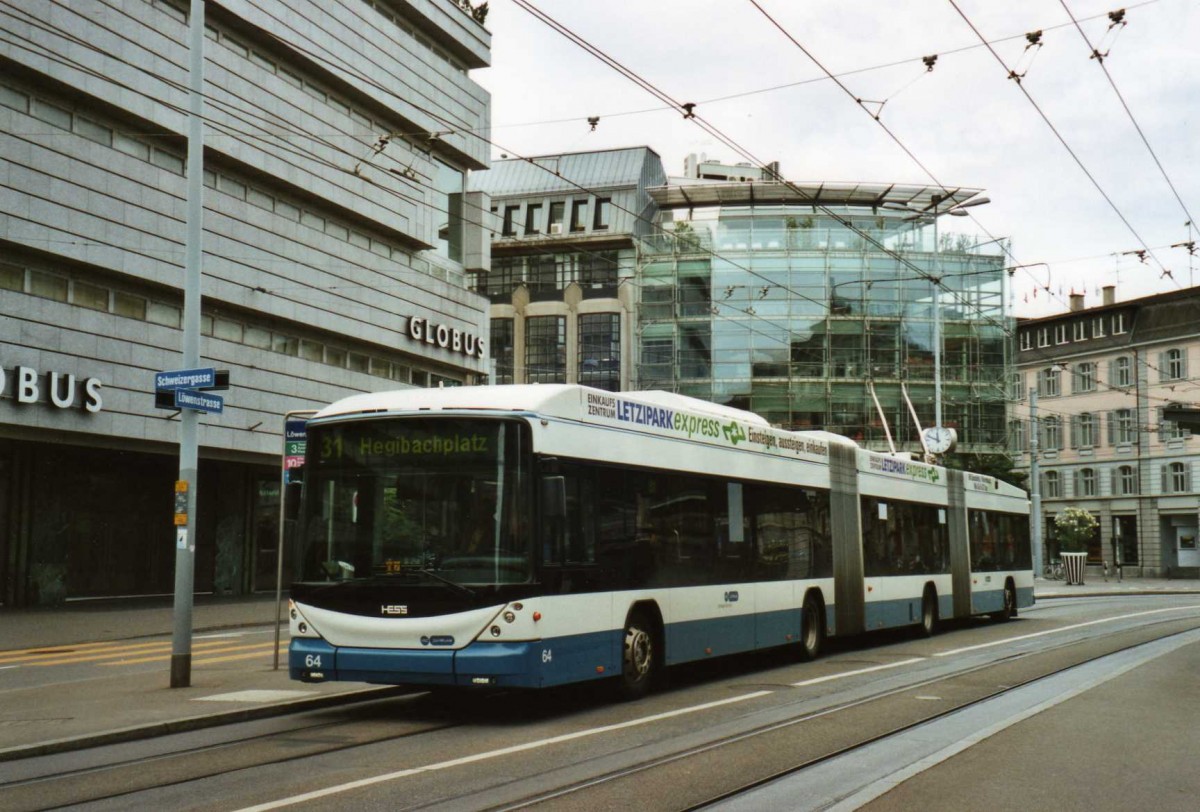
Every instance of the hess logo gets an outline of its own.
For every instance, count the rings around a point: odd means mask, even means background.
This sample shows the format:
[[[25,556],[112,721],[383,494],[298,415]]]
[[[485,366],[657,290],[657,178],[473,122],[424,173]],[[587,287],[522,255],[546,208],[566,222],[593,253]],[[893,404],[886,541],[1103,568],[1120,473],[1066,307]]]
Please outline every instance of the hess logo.
[[[386,604],[381,606],[381,614],[386,615],[408,615],[408,609],[407,605],[388,605]]]

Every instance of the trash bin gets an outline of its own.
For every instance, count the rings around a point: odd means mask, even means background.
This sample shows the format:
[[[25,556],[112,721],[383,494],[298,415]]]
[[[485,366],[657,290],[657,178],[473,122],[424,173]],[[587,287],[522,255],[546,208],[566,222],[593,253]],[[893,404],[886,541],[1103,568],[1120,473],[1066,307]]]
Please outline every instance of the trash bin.
[[[1062,552],[1061,556],[1064,572],[1064,579],[1067,584],[1076,584],[1080,585],[1084,584],[1084,577],[1087,554],[1086,552]]]

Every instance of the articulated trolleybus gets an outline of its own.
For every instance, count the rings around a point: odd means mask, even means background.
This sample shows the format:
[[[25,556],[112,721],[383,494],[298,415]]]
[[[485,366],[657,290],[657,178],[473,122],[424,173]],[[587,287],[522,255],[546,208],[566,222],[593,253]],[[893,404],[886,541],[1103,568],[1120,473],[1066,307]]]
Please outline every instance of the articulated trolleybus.
[[[323,409],[308,424],[307,456],[290,611],[290,676],[298,680],[453,686],[544,687],[609,677],[630,698],[646,692],[669,665],[772,647],[791,647],[803,658],[816,657],[825,637],[909,625],[932,635],[939,620],[986,614],[1005,620],[1034,602],[1026,494],[992,478],[871,452],[833,433],[779,431],[754,414],[662,392],[611,393],[573,385],[519,385],[391,392],[350,397]]]

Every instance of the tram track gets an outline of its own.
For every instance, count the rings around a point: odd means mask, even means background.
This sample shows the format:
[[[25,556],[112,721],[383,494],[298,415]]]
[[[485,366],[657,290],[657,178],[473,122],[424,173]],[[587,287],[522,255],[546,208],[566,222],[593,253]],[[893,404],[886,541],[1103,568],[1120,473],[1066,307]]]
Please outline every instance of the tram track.
[[[554,787],[530,794],[530,776],[522,775],[503,782],[491,781],[487,789],[444,794],[428,803],[407,803],[401,808],[426,810],[449,809],[607,808],[606,798],[626,794],[627,788],[639,782],[676,785],[669,776],[697,773],[707,776],[671,805],[653,808],[700,809],[863,748],[881,740],[969,708],[1090,661],[1197,627],[1193,617],[1142,618],[1138,627],[1100,633],[1096,628],[1081,638],[1039,640],[1038,647],[1004,654],[942,674],[864,693],[853,698],[659,754],[645,741],[607,753],[593,765],[576,762],[568,772],[550,762],[532,783]],[[398,698],[363,704],[349,718],[301,724],[227,740],[57,772],[0,785],[0,805],[8,809],[49,809],[86,803],[134,801],[140,793],[226,777],[249,770],[300,763],[312,757],[354,753],[357,749],[410,740],[419,748],[430,736],[470,725],[470,714],[439,711],[435,697],[405,697],[407,705],[397,706]],[[782,710],[821,702],[827,692],[814,696],[795,685],[778,685],[771,693],[797,692],[781,705]],[[723,762],[758,764],[757,769],[730,784],[728,774],[718,777],[713,766]],[[906,698],[932,693],[951,698],[941,708],[930,702],[905,702]],[[581,780],[567,775],[595,768],[595,774]],[[759,750],[771,757],[745,758],[746,750]],[[949,665],[949,659],[921,658],[927,664]],[[604,768],[612,760],[625,762],[617,768]],[[652,770],[656,781],[645,782]]]
[[[1161,639],[1187,633],[1196,628],[1194,619],[1170,618],[1152,621],[1136,629],[1125,630],[1117,634],[1136,638],[1110,648],[1111,638],[1064,641],[1053,646],[1015,653],[944,676],[914,682],[789,720],[760,727],[591,779],[576,785],[502,805],[464,807],[496,812],[558,807],[574,797],[564,808],[606,808],[592,799],[580,800],[578,796],[595,792],[608,785],[633,779],[652,770],[663,770],[728,748],[753,745],[765,737],[802,725],[858,709],[870,709],[882,702],[923,690],[964,680],[976,675],[1019,666],[1037,658],[1057,657],[1081,647],[1093,649],[1084,654],[949,707],[875,732],[868,736],[825,751],[784,768],[771,771],[723,791],[671,808],[687,812],[697,812],[763,786],[785,779],[838,758],[861,751],[879,742],[950,716],[1108,656],[1141,647]],[[405,807],[424,812],[445,809],[472,799],[463,797],[424,806]],[[1157,634],[1162,626],[1173,627],[1166,635]],[[661,783],[672,783],[659,774],[655,779]]]

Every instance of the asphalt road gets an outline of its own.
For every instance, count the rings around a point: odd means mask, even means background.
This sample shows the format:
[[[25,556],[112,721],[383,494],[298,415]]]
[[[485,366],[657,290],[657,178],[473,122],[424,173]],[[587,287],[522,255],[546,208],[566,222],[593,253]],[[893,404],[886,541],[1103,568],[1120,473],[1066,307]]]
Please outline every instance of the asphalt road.
[[[1012,623],[977,621],[954,626],[929,640],[893,633],[837,645],[817,663],[799,664],[776,657],[749,657],[675,670],[670,689],[637,703],[615,703],[592,685],[538,694],[405,696],[5,764],[0,807],[15,810],[71,805],[79,809],[579,809],[787,808],[818,808],[850,798],[848,809],[1122,809],[1193,809],[1197,786],[1189,768],[1197,747],[1200,596],[1116,597],[1041,602]]]

